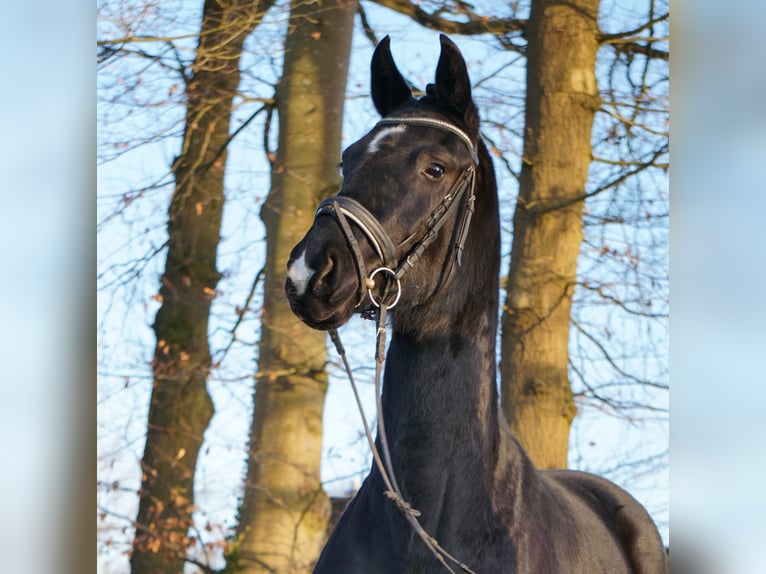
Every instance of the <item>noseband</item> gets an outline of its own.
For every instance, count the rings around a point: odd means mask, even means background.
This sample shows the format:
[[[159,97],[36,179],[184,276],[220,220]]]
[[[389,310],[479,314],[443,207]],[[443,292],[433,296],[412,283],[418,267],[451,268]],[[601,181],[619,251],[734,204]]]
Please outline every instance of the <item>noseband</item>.
[[[378,220],[359,202],[349,197],[338,195],[327,198],[320,203],[315,214],[315,219],[321,215],[332,215],[338,223],[353,257],[358,277],[359,286],[357,308],[361,305],[367,294],[375,307],[363,313],[365,318],[375,318],[375,310],[383,303],[390,309],[397,303],[401,292],[400,280],[406,271],[413,268],[425,250],[436,238],[440,229],[463,201],[463,214],[456,226],[456,240],[444,264],[450,266],[446,276],[432,296],[438,295],[451,280],[457,267],[461,265],[463,251],[474,208],[475,171],[478,160],[476,148],[467,134],[449,122],[427,117],[392,117],[383,119],[376,125],[401,124],[417,125],[440,129],[458,136],[467,145],[473,161],[461,174],[425,223],[425,229],[420,238],[402,258],[397,261],[393,242]],[[368,275],[360,246],[351,228],[349,220],[359,228],[372,246],[383,264]],[[384,276],[382,293],[376,301],[372,291],[376,287],[375,276],[380,273]],[[395,284],[397,293],[391,292]]]

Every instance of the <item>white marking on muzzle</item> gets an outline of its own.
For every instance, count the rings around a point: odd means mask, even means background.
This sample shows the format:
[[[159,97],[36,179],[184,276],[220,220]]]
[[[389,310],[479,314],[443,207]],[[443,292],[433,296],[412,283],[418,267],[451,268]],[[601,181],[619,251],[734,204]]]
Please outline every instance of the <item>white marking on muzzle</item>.
[[[316,272],[306,265],[306,251],[304,250],[300,257],[294,261],[290,266],[287,273],[287,277],[291,280],[295,287],[298,296],[302,296],[306,289],[310,280]]]

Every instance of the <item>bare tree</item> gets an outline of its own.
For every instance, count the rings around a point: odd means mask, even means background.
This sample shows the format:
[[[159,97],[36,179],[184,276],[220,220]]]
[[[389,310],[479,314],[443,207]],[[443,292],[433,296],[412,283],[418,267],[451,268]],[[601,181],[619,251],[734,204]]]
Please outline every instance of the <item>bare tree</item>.
[[[186,113],[181,151],[172,166],[175,188],[168,211],[167,230],[167,257],[159,294],[162,303],[154,323],[156,346],[152,362],[153,380],[144,453],[141,463],[143,475],[131,562],[132,572],[181,572],[187,559],[194,506],[194,479],[198,455],[205,431],[213,414],[213,405],[207,390],[211,361],[208,339],[208,323],[210,308],[220,276],[216,264],[224,197],[224,177],[233,99],[239,87],[239,63],[245,39],[258,24],[270,3],[231,0],[223,2],[209,0],[204,3],[196,56],[189,72],[183,72]],[[140,42],[140,38],[129,37],[101,44],[102,57],[106,57],[129,42]]]
[[[111,253],[130,253],[123,261],[108,257],[99,277],[111,318],[124,312],[124,332],[110,336],[111,367],[102,374],[128,421],[143,409],[142,387],[153,387],[139,521],[117,509],[101,507],[100,512],[138,530],[135,542],[153,568],[179,568],[186,560],[210,571],[210,557],[198,559],[200,531],[211,526],[222,548],[229,529],[216,524],[191,523],[200,482],[195,463],[210,414],[210,367],[214,385],[239,385],[243,406],[250,388],[252,344],[243,333],[261,325],[246,484],[228,565],[250,571],[305,569],[316,556],[328,510],[318,473],[323,404],[326,387],[324,336],[299,327],[282,302],[282,277],[288,249],[309,225],[315,202],[336,188],[341,109],[348,58],[346,48],[354,7],[294,2],[289,20],[278,6],[269,32],[248,34],[269,6],[218,4],[225,25],[211,26],[200,38],[201,24],[183,24],[186,14],[151,2],[120,3],[121,31],[100,36],[99,59],[105,69],[122,57],[134,63],[109,79],[102,129],[122,129],[123,139],[103,135],[102,161],[176,141],[182,150],[165,175],[142,180],[139,168],[129,182],[131,189],[103,197],[113,207],[100,221],[99,230],[119,229],[128,250],[110,240]],[[596,409],[629,421],[663,419],[666,387],[667,249],[667,8],[654,0],[632,14],[606,2],[583,4],[601,15],[569,14],[565,5],[508,4],[505,14],[491,3],[378,1],[427,28],[481,39],[493,58],[469,63],[484,122],[484,135],[500,169],[506,206],[516,205],[514,240],[507,298],[522,287],[561,305],[531,307],[519,323],[535,328],[505,332],[503,397],[517,393],[517,432],[533,452],[544,438],[523,411],[539,414],[543,395],[508,389],[507,368],[532,380],[561,383],[548,407],[559,418],[553,446],[533,455],[541,466],[561,465],[575,403],[586,414]],[[270,175],[272,189],[261,213],[268,232],[268,261],[249,294],[217,284],[243,284],[251,279],[232,266],[220,267],[220,205],[253,206]],[[575,116],[591,113],[590,133],[568,152],[586,167],[572,168],[559,190],[536,178],[547,143],[531,140],[543,133],[551,108],[545,96],[574,107]],[[578,33],[588,33],[587,47],[595,49],[595,93],[581,74],[581,92],[551,95],[572,70],[560,62],[559,73],[539,74],[525,87],[522,74],[557,39],[557,57]],[[248,126],[264,128],[271,170],[250,176],[253,183],[236,194],[221,181],[236,174],[225,166],[232,144],[254,133]],[[124,349],[138,339],[127,319],[152,296],[161,306],[154,323],[156,342],[150,374],[139,367],[150,360],[131,347],[133,370],[114,370]],[[562,306],[572,305],[566,320],[557,320],[556,345],[566,347],[566,358],[556,358],[556,377],[542,374],[543,352],[526,353]],[[535,246],[540,229],[549,229],[545,242],[577,259],[576,273],[538,258],[531,267],[515,243]],[[649,464],[663,465],[663,452],[644,461],[623,458],[602,469],[627,479]],[[128,479],[102,481],[100,489],[136,498]],[[251,222],[242,224],[258,262],[266,245]],[[378,16],[359,7],[363,32],[374,39]],[[557,280],[556,287],[534,286],[532,266]],[[568,458],[587,466],[588,455],[575,443]],[[103,537],[119,541],[121,528],[106,520]],[[535,80],[542,96],[521,114]],[[111,459],[126,469],[131,463],[128,449]],[[281,36],[286,21],[291,44],[284,53]],[[188,345],[177,334],[193,323]],[[579,228],[577,238],[560,243],[570,228]],[[318,70],[334,82],[313,82]],[[525,127],[539,112],[537,131]],[[135,431],[122,442],[130,444],[142,432]],[[230,382],[221,382],[223,360]],[[576,187],[572,175],[588,174]],[[272,100],[273,79],[282,76]],[[260,141],[245,152],[252,158]],[[156,274],[164,278],[157,295]]]
[[[512,429],[539,468],[562,468],[567,466],[569,426],[575,415],[575,406],[568,376],[568,349],[570,312],[580,244],[582,240],[582,216],[584,193],[591,156],[590,142],[593,119],[599,103],[595,72],[598,43],[598,0],[578,0],[568,4],[534,0],[526,28],[527,46],[527,79],[524,146],[518,197],[513,223],[513,241],[502,325],[502,351],[501,374],[503,385],[502,405]]]
[[[239,516],[236,548],[232,561],[240,572],[309,572],[323,542],[331,508],[319,477],[322,439],[324,401],[327,388],[325,333],[305,329],[291,312],[284,296],[285,267],[291,250],[311,223],[315,205],[339,186],[338,162],[346,83],[356,0],[339,0],[317,3],[294,0],[291,5],[282,76],[277,89],[276,104],[279,122],[278,148],[272,157],[272,188],[261,212],[267,231],[267,252],[261,334],[245,492]]]

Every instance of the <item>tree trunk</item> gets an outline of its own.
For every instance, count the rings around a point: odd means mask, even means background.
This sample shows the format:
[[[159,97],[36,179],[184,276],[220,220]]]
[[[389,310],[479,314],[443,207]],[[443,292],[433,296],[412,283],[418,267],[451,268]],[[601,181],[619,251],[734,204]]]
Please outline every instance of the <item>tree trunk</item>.
[[[224,171],[233,98],[238,88],[240,77],[238,66],[244,40],[256,25],[263,12],[258,2],[205,0],[199,42],[191,75],[186,86],[187,104],[183,148],[173,167],[175,186],[168,213],[168,252],[160,292],[162,303],[153,325],[157,341],[153,362],[153,382],[145,447],[142,463],[142,485],[131,562],[132,573],[182,573],[189,544],[188,531],[192,523],[195,467],[204,432],[213,414],[213,404],[205,386],[211,363],[207,332],[209,311],[220,275],[215,265],[224,197]]]
[[[261,212],[267,231],[267,257],[259,364],[254,397],[254,409],[245,493],[241,508],[235,557],[236,569],[242,572],[277,572],[287,574],[310,571],[324,541],[331,506],[320,482],[320,469],[323,407],[327,387],[325,334],[308,329],[291,313],[284,294],[286,266],[290,251],[310,226],[319,199],[332,193],[339,185],[338,167],[343,108],[356,0],[333,0],[310,3],[293,0],[286,42],[283,76],[278,87],[279,147],[272,171],[272,188]]]
[[[569,431],[576,410],[568,377],[568,347],[571,303],[575,283],[576,263],[582,238],[583,197],[591,156],[591,130],[599,99],[595,76],[595,66],[598,47],[598,0],[575,0],[564,3],[551,0],[534,0],[527,29],[528,48],[525,135],[519,194],[514,217],[512,252],[502,324],[502,407],[514,432],[539,468],[566,467]]]

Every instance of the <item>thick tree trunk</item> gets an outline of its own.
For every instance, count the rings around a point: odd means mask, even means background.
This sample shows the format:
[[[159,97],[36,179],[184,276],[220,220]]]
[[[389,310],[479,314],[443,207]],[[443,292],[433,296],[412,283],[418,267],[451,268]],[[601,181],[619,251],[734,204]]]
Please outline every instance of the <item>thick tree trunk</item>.
[[[310,3],[293,0],[286,44],[283,76],[278,89],[279,147],[272,173],[272,188],[261,214],[267,230],[267,256],[262,329],[245,494],[240,513],[236,558],[238,571],[289,574],[310,571],[324,541],[331,507],[320,483],[320,468],[323,406],[327,387],[325,334],[305,328],[291,312],[284,294],[286,264],[291,250],[311,224],[318,199],[330,194],[339,184],[338,168],[343,108],[356,0],[333,0]]]
[[[568,347],[571,304],[575,281],[576,263],[582,238],[583,197],[591,156],[591,130],[598,99],[595,71],[598,26],[597,19],[599,0],[574,0],[564,3],[552,0],[534,0],[527,29],[528,48],[525,140],[518,202],[515,210],[511,261],[507,287],[507,297],[502,319],[502,406],[512,429],[539,468],[566,467],[569,431],[576,410],[568,377]]]
[[[145,448],[142,463],[142,485],[131,562],[132,572],[138,574],[175,574],[183,571],[194,500],[194,473],[203,435],[213,414],[213,404],[205,386],[211,363],[207,332],[209,311],[220,275],[215,266],[224,197],[224,171],[233,97],[238,89],[240,77],[238,66],[244,40],[256,25],[263,12],[259,2],[205,0],[200,37],[191,76],[186,86],[187,102],[185,130],[182,150],[173,167],[175,187],[168,214],[168,252],[160,292],[162,304],[153,323],[157,342],[153,362],[153,382]]]

